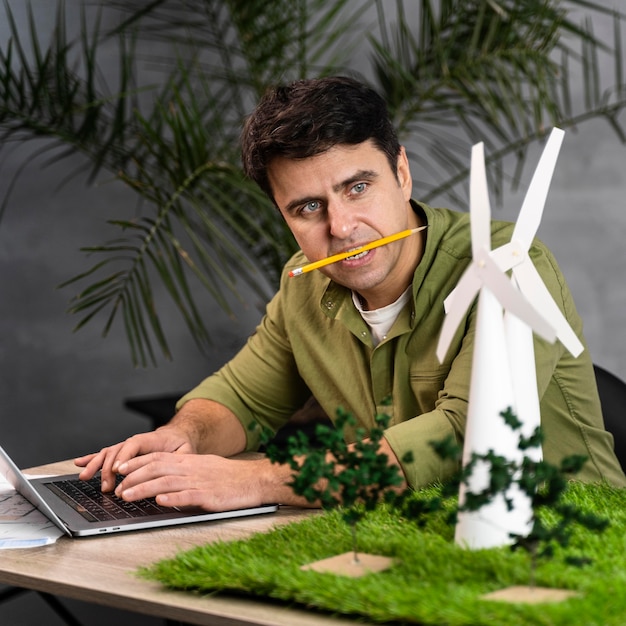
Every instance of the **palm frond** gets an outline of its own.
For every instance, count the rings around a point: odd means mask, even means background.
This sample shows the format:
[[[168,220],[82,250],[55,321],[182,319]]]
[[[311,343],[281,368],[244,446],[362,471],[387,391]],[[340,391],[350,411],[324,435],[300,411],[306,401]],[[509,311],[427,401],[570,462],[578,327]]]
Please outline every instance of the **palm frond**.
[[[64,4],[60,3],[55,33],[48,48],[44,50],[33,24],[30,35],[31,55],[24,48],[10,9],[6,6],[8,21],[12,35],[5,50],[0,49],[0,84],[2,88],[0,104],[0,139],[1,143],[20,142],[34,138],[50,138],[57,147],[69,147],[84,154],[89,161],[92,179],[104,167],[115,170],[132,157],[132,111],[136,94],[133,87],[131,74],[126,60],[120,64],[119,78],[115,91],[109,91],[101,79],[96,53],[99,36],[97,19],[90,37],[85,26],[78,51],[66,38]],[[33,23],[32,9],[29,9],[30,21]],[[6,195],[2,200],[5,207],[8,199]],[[80,64],[81,72],[75,67]]]

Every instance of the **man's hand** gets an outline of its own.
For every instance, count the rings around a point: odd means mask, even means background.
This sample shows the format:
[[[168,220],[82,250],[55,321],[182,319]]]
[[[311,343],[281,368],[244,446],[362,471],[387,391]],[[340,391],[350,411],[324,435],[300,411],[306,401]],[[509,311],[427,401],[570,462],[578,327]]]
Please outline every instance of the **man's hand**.
[[[161,505],[175,507],[197,506],[208,511],[218,511],[257,506],[263,504],[277,502],[281,495],[293,500],[293,494],[283,486],[287,477],[282,475],[286,469],[273,465],[267,459],[229,459],[214,455],[183,454],[164,452],[155,452],[134,458],[119,465],[118,472],[125,477],[115,491],[116,495],[128,501],[152,497]]]
[[[155,452],[162,452],[180,454],[214,454],[226,457],[240,453],[245,449],[246,435],[243,427],[235,415],[224,406],[212,401],[201,399],[188,401],[168,424],[155,431],[136,435],[123,442],[104,448],[99,452],[75,459],[75,465],[85,468],[79,474],[80,479],[89,480],[101,469],[102,491],[110,491],[114,489],[116,481],[116,474],[122,473],[119,467],[130,459]]]
[[[172,426],[165,426],[155,431],[136,435],[118,444],[103,448],[100,452],[77,458],[74,462],[77,466],[85,468],[79,474],[80,479],[89,480],[101,469],[101,482],[103,491],[112,491],[116,482],[116,474],[120,473],[119,466],[135,457],[153,452],[164,452],[180,454],[189,454],[195,451],[185,432]]]

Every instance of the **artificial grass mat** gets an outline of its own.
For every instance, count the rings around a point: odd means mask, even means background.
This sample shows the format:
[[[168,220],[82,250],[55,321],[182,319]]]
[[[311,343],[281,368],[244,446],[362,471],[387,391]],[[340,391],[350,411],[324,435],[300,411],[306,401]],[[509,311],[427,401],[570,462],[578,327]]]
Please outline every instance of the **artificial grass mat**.
[[[471,551],[460,548],[453,543],[453,528],[444,522],[444,512],[428,516],[424,528],[384,507],[379,507],[358,524],[358,551],[393,557],[398,561],[391,569],[357,578],[300,570],[302,565],[352,550],[351,532],[338,511],[331,511],[238,541],[214,543],[185,552],[140,571],[141,576],[158,581],[171,588],[197,593],[236,592],[360,618],[366,621],[432,625],[484,625],[488,624],[569,626],[576,624],[611,626],[626,624],[626,491],[605,486],[572,483],[563,498],[584,510],[609,519],[611,524],[600,534],[576,527],[567,550],[556,546],[554,558],[538,560],[534,579],[538,586],[576,590],[581,595],[556,603],[529,604],[488,601],[481,598],[483,594],[513,585],[528,585],[531,581],[531,559],[526,551],[503,548]],[[592,562],[579,568],[565,563],[564,555],[589,558]]]

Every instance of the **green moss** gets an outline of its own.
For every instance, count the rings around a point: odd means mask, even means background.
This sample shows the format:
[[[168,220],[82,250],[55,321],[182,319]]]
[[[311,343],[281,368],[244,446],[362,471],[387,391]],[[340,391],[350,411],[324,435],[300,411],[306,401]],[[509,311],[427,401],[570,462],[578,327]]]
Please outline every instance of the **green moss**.
[[[361,551],[395,557],[398,563],[391,569],[357,579],[299,569],[301,565],[352,550],[350,529],[342,520],[340,510],[332,511],[240,541],[208,544],[141,570],[141,575],[173,588],[203,593],[219,591],[241,593],[284,601],[335,613],[365,617],[376,622],[464,625],[492,624],[523,625],[622,625],[626,619],[626,491],[599,485],[590,486],[572,483],[564,498],[591,513],[607,516],[610,520],[609,528],[600,534],[577,528],[566,551],[557,546],[554,558],[540,561],[536,573],[536,585],[577,590],[581,596],[554,604],[531,605],[490,602],[480,599],[483,594],[511,585],[526,585],[530,579],[530,556],[525,552],[506,548],[472,551],[460,549],[452,541],[453,529],[444,523],[445,512],[433,514],[422,529],[384,507],[379,507],[359,523],[359,542]],[[564,556],[583,556],[592,559],[591,563],[580,568],[567,565]]]

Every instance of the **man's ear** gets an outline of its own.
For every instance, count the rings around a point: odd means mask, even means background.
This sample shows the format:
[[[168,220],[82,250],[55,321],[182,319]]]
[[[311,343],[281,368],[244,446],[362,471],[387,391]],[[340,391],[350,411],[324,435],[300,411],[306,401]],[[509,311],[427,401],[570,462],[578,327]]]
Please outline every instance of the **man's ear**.
[[[405,200],[408,201],[412,198],[412,179],[410,167],[404,146],[401,146],[398,156],[397,165],[397,178],[400,186],[404,192]]]

